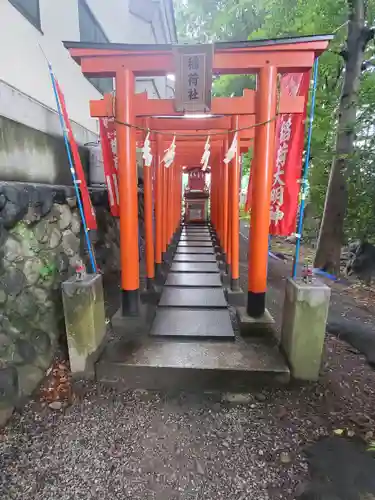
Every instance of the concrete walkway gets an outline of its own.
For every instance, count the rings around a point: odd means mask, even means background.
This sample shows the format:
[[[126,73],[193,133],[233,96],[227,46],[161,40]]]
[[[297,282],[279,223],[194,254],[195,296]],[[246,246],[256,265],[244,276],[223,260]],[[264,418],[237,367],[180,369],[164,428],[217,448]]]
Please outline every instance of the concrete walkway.
[[[123,338],[116,338],[107,345],[96,367],[97,379],[121,390],[137,389],[188,391],[217,390],[221,391],[242,390],[255,385],[284,384],[290,381],[290,371],[274,340],[266,336],[244,339],[234,329],[236,318],[231,317],[225,296],[211,234],[210,227],[201,225],[196,227],[184,226],[162,293],[150,331],[131,342]]]
[[[158,337],[174,337],[216,339],[234,339],[234,333],[223,288],[221,284],[218,266],[210,232],[208,226],[186,226],[183,230],[173,259],[171,271],[168,276],[167,285],[163,290],[150,335]],[[209,285],[213,282],[214,286]]]

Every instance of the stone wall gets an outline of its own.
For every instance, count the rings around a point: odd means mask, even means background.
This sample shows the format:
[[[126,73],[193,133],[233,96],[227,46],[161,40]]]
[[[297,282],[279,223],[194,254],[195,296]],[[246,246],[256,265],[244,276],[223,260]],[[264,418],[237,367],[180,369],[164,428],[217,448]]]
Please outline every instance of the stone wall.
[[[88,261],[81,224],[73,189],[68,187],[55,187],[14,183],[0,184],[0,409],[22,404],[24,398],[30,395],[42,378],[54,355],[59,337],[64,332],[61,296],[61,283],[74,273],[77,261],[81,259]],[[98,227],[95,243],[98,266],[106,273],[119,271],[119,244],[118,221],[113,219],[108,211],[105,193],[97,192],[92,198],[97,211]]]
[[[5,181],[35,183],[42,183],[54,185],[73,185],[63,137],[59,135],[48,134],[4,117],[0,115],[0,180]],[[78,145],[82,163],[88,179],[89,165],[89,150],[82,145]],[[95,138],[94,134],[86,136]],[[54,115],[53,122],[58,119]],[[78,127],[74,127],[75,132]]]

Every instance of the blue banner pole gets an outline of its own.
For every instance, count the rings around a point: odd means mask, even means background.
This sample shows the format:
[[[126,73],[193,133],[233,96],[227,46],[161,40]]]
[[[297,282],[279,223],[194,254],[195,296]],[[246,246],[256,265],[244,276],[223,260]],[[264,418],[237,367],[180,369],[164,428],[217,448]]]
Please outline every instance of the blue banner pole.
[[[313,123],[315,111],[316,96],[318,73],[318,59],[316,59],[314,63],[312,97],[309,121],[308,137],[305,160],[303,171],[301,189],[301,201],[299,217],[297,228],[297,235],[295,254],[293,264],[292,278],[295,279],[297,275],[297,269],[299,261],[301,240],[302,234],[303,222],[305,206],[306,188],[308,172],[310,161],[311,146]]]
[[[81,196],[79,191],[78,184],[75,172],[74,164],[67,135],[63,116],[56,86],[55,78],[53,73],[52,66],[48,63],[51,80],[55,98],[57,107],[57,110],[63,135],[72,177],[78,204],[80,214],[84,230],[86,242],[88,250],[91,265],[93,273],[97,272],[96,264],[89,235],[85,217],[84,212]]]

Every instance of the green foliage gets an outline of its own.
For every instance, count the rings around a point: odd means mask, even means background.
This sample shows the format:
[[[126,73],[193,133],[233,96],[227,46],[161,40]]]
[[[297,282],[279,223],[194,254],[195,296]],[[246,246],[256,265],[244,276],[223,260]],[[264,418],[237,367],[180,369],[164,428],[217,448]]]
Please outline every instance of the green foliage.
[[[336,33],[329,50],[320,57],[317,97],[312,144],[312,159],[309,173],[312,211],[318,218],[322,215],[330,168],[334,151],[338,104],[341,90],[344,61],[340,53],[345,46],[348,14],[347,0],[175,0],[179,33],[181,41],[200,42],[270,38],[330,33]],[[359,97],[359,110],[355,126],[357,135],[356,150],[350,163],[349,182],[349,201],[345,227],[347,237],[364,237],[375,238],[375,125],[374,121],[375,95],[375,69],[370,65],[368,70],[363,73]],[[237,96],[242,94],[244,88],[254,88],[255,81],[254,76],[239,76],[227,75],[214,80],[213,94],[217,96]],[[366,7],[368,25],[373,25],[375,18],[375,0],[367,0]],[[368,46],[366,57],[375,61],[374,45],[372,41]],[[249,172],[251,151],[245,158],[243,169],[244,175]]]
[[[243,154],[242,159],[242,176],[248,176],[250,172],[250,168],[251,164],[253,150],[251,148],[247,153]]]
[[[240,209],[240,220],[250,220],[250,212],[248,212],[246,211],[244,206],[241,206]]]

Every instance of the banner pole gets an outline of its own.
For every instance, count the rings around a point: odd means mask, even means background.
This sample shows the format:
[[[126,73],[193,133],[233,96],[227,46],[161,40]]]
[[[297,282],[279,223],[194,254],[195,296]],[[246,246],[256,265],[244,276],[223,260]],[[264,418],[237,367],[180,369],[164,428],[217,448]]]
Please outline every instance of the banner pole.
[[[318,59],[316,59],[314,63],[312,97],[309,121],[308,137],[307,144],[306,153],[302,177],[301,190],[301,202],[296,237],[297,235],[295,254],[293,264],[292,276],[294,280],[297,275],[297,270],[299,259],[301,241],[305,206],[305,202],[307,178],[310,161],[311,146],[313,123],[315,111],[316,94],[318,74]]]
[[[97,273],[97,269],[94,255],[91,242],[89,235],[80,193],[79,190],[72,156],[66,131],[57,90],[56,85],[55,77],[50,63],[48,63],[49,69],[52,85],[57,107],[57,110],[63,135],[72,177],[77,199],[77,202],[79,209],[84,230],[85,237],[89,255],[91,265],[93,273],[96,274]]]

